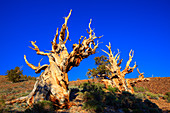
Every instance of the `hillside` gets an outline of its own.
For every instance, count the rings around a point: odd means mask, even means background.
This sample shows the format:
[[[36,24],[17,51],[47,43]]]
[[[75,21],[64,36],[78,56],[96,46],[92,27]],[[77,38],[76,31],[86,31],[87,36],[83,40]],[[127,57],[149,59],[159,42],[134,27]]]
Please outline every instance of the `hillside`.
[[[10,80],[9,82],[5,76],[0,76],[0,99],[5,101],[17,98],[23,96],[25,96],[29,94],[33,88],[35,81],[33,80],[26,81],[15,83],[11,83]],[[150,92],[154,93],[155,94],[165,94],[166,92],[170,92],[170,77],[156,77],[154,78],[150,78],[150,81],[148,82],[141,82],[136,84],[135,87],[138,88],[142,87]],[[166,113],[165,111],[170,111],[170,103],[167,103],[167,101],[163,99],[157,99],[159,100],[153,99],[148,99],[154,103],[157,103],[155,104]],[[19,111],[24,111],[26,109],[23,107],[21,107],[17,104],[16,103],[14,108],[14,105],[4,105],[2,101],[0,101],[0,109],[4,107],[8,109],[9,110],[16,111],[19,109],[21,110]],[[88,80],[78,80],[76,81],[70,81],[69,83],[69,87],[72,88],[76,87],[85,82],[88,82]],[[89,81],[94,82],[99,82],[98,80],[94,79],[89,79]],[[75,106],[74,106],[70,109],[73,110],[68,112],[72,112],[75,110],[76,110]],[[26,103],[24,103],[20,106],[26,106]],[[81,108],[79,105],[79,108],[76,108],[79,109],[81,112]]]
[[[150,92],[158,94],[158,93],[163,94],[167,93],[165,92],[170,92],[170,77],[153,77],[155,78],[150,78],[150,81],[146,82],[140,82],[135,85],[137,87],[141,87],[148,88]]]
[[[147,82],[139,82],[134,86],[137,87],[143,87],[149,89],[150,92],[154,93],[158,93],[165,94],[166,92],[170,92],[170,77],[155,77],[151,78],[148,78],[151,80]],[[85,82],[88,82],[88,80],[79,80],[75,81],[71,81],[70,80],[69,85],[79,85]],[[89,79],[89,81],[100,82],[96,79]],[[133,80],[135,79],[130,79]]]
[[[170,77],[153,77],[149,78],[151,80],[147,82],[139,82],[134,86],[138,88],[143,87],[145,89],[149,90],[149,92],[151,92],[155,94],[165,94],[166,92],[170,92]],[[169,111],[170,113],[170,103],[167,103],[165,100],[161,99],[157,100],[153,99],[149,99],[154,103],[156,103],[159,107],[160,108],[164,111]],[[71,81],[70,80],[69,85],[79,85],[85,82],[88,82],[88,80],[79,80],[75,81]],[[89,81],[94,82],[100,82],[96,79],[89,79]],[[135,79],[130,79],[133,80]]]

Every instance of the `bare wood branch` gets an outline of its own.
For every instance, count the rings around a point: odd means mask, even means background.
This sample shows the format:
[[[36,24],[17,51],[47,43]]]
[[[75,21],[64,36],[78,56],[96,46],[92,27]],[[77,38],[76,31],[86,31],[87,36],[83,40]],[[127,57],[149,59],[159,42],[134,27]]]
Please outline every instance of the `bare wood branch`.
[[[144,72],[142,73],[140,73],[138,67],[137,69],[138,73],[139,73],[138,77],[143,79],[144,77]]]
[[[63,18],[65,19],[65,23],[63,24],[60,32],[59,41],[61,44],[64,40],[65,36],[65,31],[67,27],[67,23],[72,11],[71,9],[70,12],[68,16]]]
[[[104,50],[102,48],[101,50],[107,54],[109,57],[110,55],[110,54]]]
[[[81,44],[81,40],[83,37],[82,35],[79,40],[79,44]]]
[[[109,50],[109,54],[110,52],[109,57],[113,57],[113,54],[111,50],[111,43],[109,41],[109,47],[107,44],[106,46]]]
[[[26,55],[24,55],[24,57],[26,64],[30,67],[35,70],[39,68],[40,67],[40,63],[41,61],[40,59],[39,66],[34,66],[33,64],[29,63],[27,59],[26,60]]]
[[[69,19],[71,15],[72,9],[71,9],[67,17],[64,17],[65,21],[64,25],[65,24],[66,27],[67,25],[68,19]]]
[[[133,71],[137,66],[135,61],[135,63],[133,67],[129,67],[128,73],[134,72]]]
[[[35,70],[35,73],[40,73],[41,71],[42,70],[43,70],[49,66],[46,64],[42,66],[41,67],[40,63],[42,60],[42,59],[39,61],[38,66],[34,66],[33,64],[29,63],[27,59],[26,60],[26,55],[24,55],[24,57],[26,64],[34,70]]]
[[[55,52],[58,47],[56,40],[57,40],[58,34],[58,28],[57,28],[55,37],[54,38],[52,43],[51,41],[52,45],[52,52]],[[50,52],[51,52],[51,51],[50,50]]]
[[[138,74],[139,72],[138,78],[130,82],[130,84],[134,85],[139,82],[145,81],[149,81],[151,79],[147,78],[144,78],[144,73],[140,73],[138,68],[137,67]]]
[[[69,34],[68,27],[65,29],[67,30],[67,34],[66,38],[64,42],[65,45],[68,39],[70,41],[72,40],[69,38]]]
[[[120,59],[118,64],[117,62],[117,66],[120,66],[123,60],[122,58],[121,61]]]
[[[30,41],[31,43],[34,47],[35,48],[29,47],[30,48],[34,50],[35,50],[38,55],[48,55],[50,53],[45,53],[39,50],[38,46],[35,44],[37,42],[35,41],[36,42]]]
[[[126,66],[124,70],[127,71],[129,67],[130,63],[131,62],[134,55],[134,50],[133,52],[131,48],[131,51],[129,53],[129,59],[126,64]]]
[[[67,17],[64,17],[65,21],[59,33],[58,32],[58,28],[57,28],[55,36],[52,42],[52,50],[48,53],[44,53],[44,52],[39,50],[38,46],[36,44],[36,40],[35,42],[31,41],[31,44],[34,46],[30,48],[36,51],[38,55],[44,55],[48,56],[50,65],[46,65],[48,64],[42,66],[40,65],[41,59],[37,66],[35,66],[27,61],[25,54],[24,57],[25,61],[28,66],[35,70],[35,73],[39,73],[42,70],[44,70],[38,78],[31,93],[26,97],[15,100],[10,102],[19,102],[24,99],[27,100],[28,105],[32,105],[40,100],[45,100],[47,99],[53,102],[53,105],[55,105],[59,108],[69,108],[71,105],[69,100],[69,96],[70,94],[68,88],[68,76],[67,72],[73,68],[71,67],[75,67],[78,66],[83,59],[86,58],[92,54],[94,54],[99,44],[98,40],[96,44],[95,45],[94,40],[97,38],[102,38],[100,37],[96,37],[95,34],[91,28],[91,21],[90,19],[89,27],[90,31],[89,32],[89,38],[84,37],[83,41],[81,43],[81,38],[82,40],[83,36],[80,37],[78,44],[73,44],[73,51],[69,54],[65,45],[68,40],[70,40],[69,37],[69,31],[67,25],[68,19],[70,18],[72,10],[71,9]],[[57,38],[59,34],[59,42],[57,45]],[[67,31],[67,36],[66,34]]]
[[[119,48],[118,50],[117,48],[118,52],[114,57],[114,58],[116,61],[117,62],[119,60],[120,56]]]
[[[97,43],[94,47],[92,51],[93,54],[95,54],[97,47],[98,49],[99,41],[97,39]]]
[[[58,33],[58,29],[57,27],[55,38],[54,36],[53,43],[56,44],[57,44],[56,39],[57,41]]]
[[[105,46],[108,48],[109,52],[109,53],[103,50],[102,51],[106,53],[107,55],[108,53],[109,59],[109,60],[111,67],[106,66],[107,69],[110,70],[111,74],[112,72],[111,77],[112,75],[110,83],[110,85],[111,83],[114,88],[115,86],[121,91],[128,91],[132,93],[134,92],[134,91],[131,85],[130,86],[130,82],[124,78],[127,73],[129,73],[133,72],[134,68],[138,67],[137,66],[135,61],[135,65],[132,67],[129,66],[131,61],[132,61],[132,59],[134,55],[134,51],[131,50],[129,53],[129,60],[127,61],[125,69],[123,71],[119,70],[121,69],[120,63],[121,64],[123,59],[119,60],[120,58],[120,53],[118,48],[118,53],[115,55],[114,56],[111,50],[111,44],[109,43],[110,44]]]
[[[91,25],[92,19],[90,19],[89,26],[89,31],[87,30],[88,35],[89,33],[89,38],[92,39],[92,34],[93,30],[91,29]]]
[[[43,58],[39,61],[38,66],[40,67],[41,66],[40,63],[41,62]]]

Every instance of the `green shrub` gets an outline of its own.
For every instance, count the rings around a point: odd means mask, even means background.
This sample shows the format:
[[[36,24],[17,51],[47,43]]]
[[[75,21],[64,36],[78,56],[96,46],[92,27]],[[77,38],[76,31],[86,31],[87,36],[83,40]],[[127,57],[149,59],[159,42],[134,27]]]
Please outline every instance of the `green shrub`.
[[[144,103],[150,108],[158,108],[158,107],[154,102],[153,104],[150,100],[146,99],[145,101],[144,99]]]
[[[150,95],[150,98],[153,99],[157,99],[158,101],[159,98],[157,94],[154,94]]]
[[[145,92],[146,96],[147,95],[152,99],[159,99],[159,95],[157,94],[156,94],[149,92]]]
[[[107,89],[108,90],[113,93],[118,92],[120,90],[118,88],[114,87],[113,87],[109,85]]]
[[[49,113],[54,112],[54,110],[53,103],[51,101],[43,100],[45,101],[40,101],[37,103],[33,105],[33,107],[26,110],[25,113]]]
[[[147,91],[144,93],[148,96],[152,95],[152,93]]]
[[[118,99],[116,96],[109,92],[105,94],[104,100],[105,104],[110,106],[114,106],[115,104],[116,99]]]
[[[108,108],[114,107],[115,112],[119,112],[119,110],[123,110],[126,113],[132,112],[135,113],[149,113],[155,110],[155,112],[161,112],[157,105],[146,99],[143,103],[143,99],[146,98],[145,93],[139,92],[141,93],[136,93],[135,95],[128,92],[124,91],[120,94],[121,93],[116,93],[114,92],[118,91],[111,87],[108,88],[106,92],[104,92],[102,85],[91,83],[86,83],[82,85],[84,91],[82,95],[83,95],[84,100],[83,109],[87,109],[91,111],[100,112],[105,112],[105,110],[110,109]],[[147,92],[151,97],[152,93],[148,92]],[[154,108],[155,109],[150,109],[150,108]]]
[[[135,92],[144,92],[148,90],[149,89],[145,89],[144,87],[138,87],[140,88],[134,87],[133,88]]]
[[[89,100],[83,104],[83,109],[94,110],[92,111],[101,112],[105,109],[104,108],[101,102],[99,102],[95,100]]]
[[[168,99],[168,97],[169,96],[165,95],[164,94],[163,99]]]
[[[162,113],[156,108],[149,108],[149,113]]]
[[[85,90],[84,95],[83,97],[85,101],[88,100],[95,100],[100,102],[101,101],[102,101],[104,95],[104,91],[101,90],[103,89],[95,89],[90,91],[86,91]]]
[[[142,93],[137,93],[136,92],[135,97],[141,99],[145,99],[147,97]]]
[[[169,98],[170,96],[170,92],[166,92],[165,96],[166,94]]]
[[[104,85],[99,83],[95,83],[97,84],[89,82],[87,83],[83,83],[81,86],[82,89],[83,87],[83,91],[99,91],[100,92],[104,90],[102,90],[104,87]]]
[[[145,91],[149,91],[149,89],[147,88],[145,88]]]
[[[164,95],[166,95],[167,101],[169,104],[170,102],[170,92],[168,92]]]
[[[130,110],[127,108],[123,108],[122,110],[126,113],[130,113]]]
[[[157,93],[158,97],[164,98],[165,95],[159,93],[158,95]]]
[[[141,87],[137,90],[140,92],[145,92],[145,88],[143,87]]]
[[[137,90],[138,92],[137,87],[133,87],[134,91],[137,92]]]
[[[169,99],[168,97],[167,102],[170,103],[170,98]]]
[[[19,67],[15,67],[14,71],[13,69],[9,70],[7,70],[6,75],[7,73],[6,77],[7,75],[8,80],[14,82],[12,83],[19,82],[23,71],[22,70],[21,71]]]
[[[133,109],[133,112],[131,113],[142,113],[144,112],[140,109]]]
[[[4,111],[5,103],[5,101],[2,96],[0,99],[0,113],[3,113]]]
[[[85,102],[83,105],[83,107],[84,109],[93,110],[97,112],[99,112],[103,111],[103,107],[104,107],[102,103],[104,98],[104,91],[102,89],[102,85],[100,84],[88,83],[84,83],[82,86],[84,91],[85,91],[83,95],[83,98]]]
[[[0,108],[5,106],[5,100],[4,99],[0,99]]]

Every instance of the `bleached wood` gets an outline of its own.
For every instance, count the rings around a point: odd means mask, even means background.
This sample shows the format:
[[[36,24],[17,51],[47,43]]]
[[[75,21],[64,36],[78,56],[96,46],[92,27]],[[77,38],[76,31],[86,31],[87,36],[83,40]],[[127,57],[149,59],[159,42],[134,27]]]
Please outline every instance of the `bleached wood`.
[[[78,44],[73,44],[73,49],[70,53],[68,52],[65,44],[66,44],[67,40],[71,40],[69,38],[69,32],[67,24],[69,18],[70,18],[72,10],[70,10],[69,16],[65,17],[64,16],[65,21],[61,28],[60,32],[58,34],[58,28],[57,28],[55,37],[51,43],[52,45],[52,50],[48,50],[48,54],[40,50],[36,44],[36,40],[35,42],[31,41],[31,43],[34,48],[30,47],[31,49],[35,50],[38,55],[44,55],[48,57],[49,59],[49,65],[46,64],[42,66],[40,66],[40,62],[37,67],[27,61],[25,54],[24,57],[25,61],[28,66],[35,70],[36,74],[37,73],[41,72],[41,70],[45,70],[41,74],[37,79],[33,89],[31,93],[27,96],[25,97],[21,97],[21,98],[6,102],[7,104],[11,104],[16,102],[20,102],[27,101],[28,105],[31,105],[39,101],[44,100],[48,100],[52,101],[54,105],[55,105],[59,108],[68,108],[72,105],[69,100],[69,93],[70,95],[68,88],[68,71],[70,71],[73,67],[78,66],[83,59],[86,58],[91,55],[96,53],[96,50],[99,44],[98,40],[96,45],[93,41],[97,38],[102,38],[100,37],[96,37],[94,32],[93,31],[90,26],[91,25],[91,21],[90,19],[89,27],[90,31],[89,32],[89,37],[87,38],[83,36],[80,37]],[[59,42],[57,45],[57,38],[59,35]],[[84,37],[83,41],[81,43],[81,39]],[[93,46],[90,45],[93,44]]]
[[[118,48],[118,53],[115,55],[113,55],[111,48],[111,44],[109,41],[109,45],[106,45],[107,49],[108,47],[109,52],[107,52],[104,50],[101,51],[105,52],[109,57],[109,59],[110,65],[105,67],[111,72],[111,77],[110,77],[106,75],[105,76],[109,79],[102,79],[102,80],[107,88],[110,84],[112,87],[116,87],[120,90],[118,91],[127,91],[133,93],[134,93],[133,86],[132,88],[132,83],[138,82],[143,80],[142,79],[144,80],[144,76],[141,75],[144,73],[140,73],[138,69],[137,69],[139,73],[140,74],[138,79],[136,81],[132,82],[128,79],[125,79],[125,75],[134,71],[134,70],[137,66],[135,61],[135,63],[133,67],[130,67],[130,64],[134,55],[134,51],[130,50],[129,55],[129,59],[126,64],[126,66],[123,71],[121,71],[121,67],[120,64],[121,64],[123,59],[120,59],[120,53]],[[99,75],[98,77],[100,77]]]

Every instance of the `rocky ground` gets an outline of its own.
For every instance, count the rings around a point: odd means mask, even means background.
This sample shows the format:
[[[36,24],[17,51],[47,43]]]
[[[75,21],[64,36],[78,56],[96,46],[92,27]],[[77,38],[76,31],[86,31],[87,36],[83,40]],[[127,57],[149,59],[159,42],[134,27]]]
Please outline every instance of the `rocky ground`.
[[[0,100],[4,100],[5,101],[17,98],[23,96],[28,95],[31,91],[35,82],[35,81],[32,80],[15,83],[11,83],[10,80],[9,82],[5,76],[0,76]],[[140,88],[140,87],[144,87],[146,89],[150,92],[157,94],[165,94],[166,92],[170,92],[170,77],[156,77],[154,78],[150,78],[150,81],[148,82],[141,82],[136,84],[135,87]],[[71,96],[75,97],[70,101],[74,104],[73,105],[69,110],[61,110],[57,112],[62,112],[79,113],[87,113],[92,112],[84,109],[82,109],[82,107],[83,101],[82,96],[77,93],[75,93]],[[163,110],[164,113],[170,112],[170,103],[167,103],[167,101],[161,98],[157,99],[148,99],[152,102],[156,104],[159,108]],[[1,104],[4,102],[0,101],[0,109],[2,108],[6,108],[9,110],[17,111],[19,109],[20,111],[24,111],[26,108],[26,104],[24,103],[21,105],[16,104],[12,105],[5,105]],[[69,82],[69,87],[72,88],[78,88],[78,86],[85,82],[88,82],[88,80],[76,80],[78,81],[73,81]],[[104,111],[107,112],[112,112],[114,113],[114,109],[109,107]],[[96,82],[100,82],[97,80],[90,79],[89,81]],[[120,113],[122,112],[120,109]]]
[[[166,92],[170,92],[170,77],[154,77],[152,78],[148,78],[151,79],[147,82],[139,82],[134,86],[138,88],[142,87],[146,89],[155,94],[165,94]],[[154,99],[149,99],[150,101],[154,103],[158,106],[159,106],[159,108],[163,110],[165,113],[170,112],[170,103],[167,103],[167,101],[163,99],[159,98],[158,100]],[[76,80],[78,81],[73,81],[69,82],[69,85],[75,86],[73,85],[79,85],[85,82],[89,82],[87,81],[89,80]],[[96,82],[100,82],[96,79],[90,79],[89,81]],[[76,107],[79,108],[80,110],[80,107]],[[135,79],[130,79],[133,80]]]

